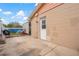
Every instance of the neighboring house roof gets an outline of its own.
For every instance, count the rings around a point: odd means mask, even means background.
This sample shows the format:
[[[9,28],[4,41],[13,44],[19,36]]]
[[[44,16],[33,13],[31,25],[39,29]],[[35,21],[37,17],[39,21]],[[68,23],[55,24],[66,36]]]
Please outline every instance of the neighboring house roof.
[[[38,4],[32,13],[29,18],[29,20],[30,22],[32,18],[39,9],[44,3],[39,3],[41,4]]]

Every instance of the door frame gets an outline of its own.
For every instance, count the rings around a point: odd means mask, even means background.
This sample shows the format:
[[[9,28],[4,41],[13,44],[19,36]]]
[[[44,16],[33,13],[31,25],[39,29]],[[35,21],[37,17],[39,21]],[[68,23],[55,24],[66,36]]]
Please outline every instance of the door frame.
[[[41,40],[46,40],[47,35],[46,35],[47,34],[47,31],[46,31],[46,16],[40,17],[39,23],[40,22],[39,24],[40,26],[39,29],[40,29],[40,38]],[[45,28],[44,29],[42,28],[43,24],[42,24],[42,20],[45,20]],[[42,31],[44,31],[45,32],[45,34],[42,34]],[[44,35],[45,37],[42,37],[42,35]],[[45,31],[44,30],[45,30]]]

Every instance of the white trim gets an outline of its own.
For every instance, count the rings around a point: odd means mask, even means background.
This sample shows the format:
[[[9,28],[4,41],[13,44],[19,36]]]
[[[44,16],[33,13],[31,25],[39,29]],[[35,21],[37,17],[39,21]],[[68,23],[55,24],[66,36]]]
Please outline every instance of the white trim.
[[[46,28],[44,29],[42,29],[42,20],[45,20],[46,22],[46,19],[40,19],[39,23],[40,21],[40,29],[39,27],[40,31],[40,39],[45,40],[46,40]]]

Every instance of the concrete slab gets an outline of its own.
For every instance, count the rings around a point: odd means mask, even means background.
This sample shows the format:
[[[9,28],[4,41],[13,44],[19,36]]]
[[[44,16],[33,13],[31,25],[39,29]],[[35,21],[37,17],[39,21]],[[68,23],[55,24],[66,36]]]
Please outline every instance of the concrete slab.
[[[54,52],[50,53],[54,48],[56,48],[57,45],[56,44],[52,44],[51,42],[46,41],[42,41],[43,45],[43,49],[41,50],[40,55],[44,56],[48,54],[48,55],[52,54],[56,54]]]
[[[52,43],[48,41],[41,41],[43,40],[33,38],[29,36],[21,36],[23,37],[18,37],[10,38],[6,40],[7,42],[5,45],[1,46],[0,47],[2,48],[0,52],[0,55],[7,56],[79,56],[79,51],[75,50],[65,47]]]
[[[57,56],[57,54],[53,51],[50,52],[44,56]]]
[[[57,46],[53,51],[59,56],[79,56],[79,51],[65,47],[61,46]]]

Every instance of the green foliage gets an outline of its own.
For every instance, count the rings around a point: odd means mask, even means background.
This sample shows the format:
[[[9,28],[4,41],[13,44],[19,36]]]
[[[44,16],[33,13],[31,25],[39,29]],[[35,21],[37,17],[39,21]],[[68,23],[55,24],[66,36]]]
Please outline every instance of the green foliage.
[[[5,27],[7,27],[7,25],[5,24],[2,25]]]
[[[22,24],[21,26],[18,22],[13,22],[6,25],[4,23],[3,26],[10,28],[22,28]]]

